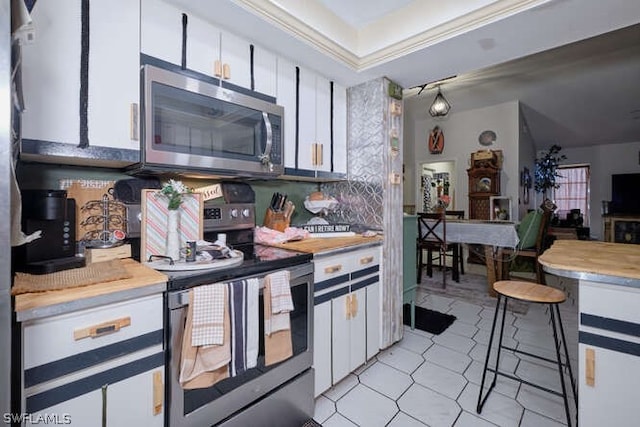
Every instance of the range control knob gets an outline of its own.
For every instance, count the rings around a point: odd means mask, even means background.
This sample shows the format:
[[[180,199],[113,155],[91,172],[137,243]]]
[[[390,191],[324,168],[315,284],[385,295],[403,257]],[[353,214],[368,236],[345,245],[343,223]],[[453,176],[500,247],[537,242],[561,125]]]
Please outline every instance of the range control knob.
[[[230,210],[230,216],[233,218],[237,218],[239,214],[238,211],[238,209],[234,208]]]
[[[246,208],[242,210],[242,216],[246,218],[250,217],[250,213],[251,213],[250,209]]]

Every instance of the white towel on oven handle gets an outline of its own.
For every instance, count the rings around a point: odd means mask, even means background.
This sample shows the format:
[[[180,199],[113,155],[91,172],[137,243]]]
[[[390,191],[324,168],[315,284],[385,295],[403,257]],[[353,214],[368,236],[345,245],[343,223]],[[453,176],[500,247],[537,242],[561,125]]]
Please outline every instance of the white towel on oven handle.
[[[268,275],[270,281],[271,301],[271,312],[274,314],[287,313],[293,310],[293,304],[290,287],[290,274],[288,270],[282,270]]]
[[[191,345],[195,347],[209,345],[222,345],[224,341],[224,313],[226,301],[225,298],[225,283],[214,283],[216,284],[198,286],[193,289],[193,313]]]
[[[265,335],[269,336],[273,333],[284,330],[288,330],[291,328],[290,323],[290,316],[289,311],[274,313],[272,306],[274,299],[272,294],[267,303],[267,297],[264,298],[265,315],[264,318],[264,331]],[[273,293],[273,283],[274,281],[286,282],[287,287],[289,290],[289,299],[291,299],[289,284],[289,271],[285,270],[286,275],[280,274],[283,272],[278,272],[266,275],[264,281],[264,288],[269,290],[268,294]]]

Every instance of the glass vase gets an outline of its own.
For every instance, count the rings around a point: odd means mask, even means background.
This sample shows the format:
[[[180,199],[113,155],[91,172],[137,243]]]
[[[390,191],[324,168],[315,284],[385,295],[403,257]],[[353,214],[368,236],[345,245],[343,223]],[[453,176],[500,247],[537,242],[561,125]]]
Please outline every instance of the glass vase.
[[[170,258],[175,262],[180,260],[180,235],[179,231],[180,221],[180,210],[168,210],[167,224],[166,247],[165,255]]]

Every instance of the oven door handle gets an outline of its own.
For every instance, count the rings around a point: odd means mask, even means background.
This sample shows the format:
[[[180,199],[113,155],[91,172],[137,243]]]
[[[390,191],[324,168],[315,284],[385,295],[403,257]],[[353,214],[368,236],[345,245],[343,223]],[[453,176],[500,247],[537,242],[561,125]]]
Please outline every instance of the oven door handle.
[[[313,282],[313,264],[310,262],[308,263],[293,267],[288,269],[290,273],[290,285],[292,288],[303,284]],[[167,297],[168,299],[168,306],[170,310],[176,309],[189,305],[189,289],[179,291],[169,292]],[[253,278],[259,278],[259,286],[261,290],[264,288],[264,277],[270,273],[261,274],[261,275],[237,278],[232,280],[241,280]]]

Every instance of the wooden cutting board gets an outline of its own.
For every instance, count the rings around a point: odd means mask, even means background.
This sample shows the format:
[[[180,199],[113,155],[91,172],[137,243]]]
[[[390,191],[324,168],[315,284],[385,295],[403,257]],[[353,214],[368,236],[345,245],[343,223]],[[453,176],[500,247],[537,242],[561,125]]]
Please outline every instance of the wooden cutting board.
[[[596,241],[566,240],[556,240],[551,247],[544,252],[539,258],[541,264],[555,269],[635,279],[640,279],[640,246],[632,244],[611,243]]]
[[[365,237],[357,235],[359,236],[323,238],[308,238],[303,240],[269,245],[285,249],[293,250],[306,253],[312,253],[312,254],[358,245],[372,243],[382,241],[383,237],[379,236],[371,237]]]

